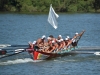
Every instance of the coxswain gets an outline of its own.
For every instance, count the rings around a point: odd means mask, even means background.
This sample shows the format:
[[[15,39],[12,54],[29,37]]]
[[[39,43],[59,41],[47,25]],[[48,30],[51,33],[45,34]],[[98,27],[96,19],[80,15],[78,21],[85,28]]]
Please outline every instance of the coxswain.
[[[72,45],[73,47],[77,46],[77,44],[79,40],[85,31],[84,29],[81,33],[77,33],[76,31],[75,36],[76,38],[73,40]]]
[[[72,41],[72,45],[73,47],[77,46],[77,43],[79,39],[79,34],[76,32],[74,37],[78,37],[76,38]]]
[[[73,35],[75,36],[71,39],[68,39],[68,43],[66,47],[69,48],[71,48],[73,40],[74,41],[75,41],[78,35]]]

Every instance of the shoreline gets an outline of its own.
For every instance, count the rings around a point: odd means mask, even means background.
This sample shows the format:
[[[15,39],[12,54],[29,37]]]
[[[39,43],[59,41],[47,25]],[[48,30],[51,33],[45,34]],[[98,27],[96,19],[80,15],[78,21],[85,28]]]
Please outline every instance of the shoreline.
[[[50,12],[18,12],[6,11],[0,11],[0,14],[4,13],[3,14],[9,13],[12,14],[48,14]],[[100,11],[96,12],[95,11],[91,12],[84,12],[80,11],[82,12],[56,12],[59,14],[69,14],[82,13],[100,13]]]

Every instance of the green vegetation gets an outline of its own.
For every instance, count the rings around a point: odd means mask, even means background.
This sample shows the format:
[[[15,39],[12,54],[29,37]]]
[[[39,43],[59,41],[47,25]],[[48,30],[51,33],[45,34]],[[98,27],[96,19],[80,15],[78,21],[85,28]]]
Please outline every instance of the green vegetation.
[[[63,12],[100,12],[100,0],[0,0],[0,11],[6,11],[21,12],[48,12],[49,10],[50,4],[52,4],[54,9],[56,10],[54,11]]]

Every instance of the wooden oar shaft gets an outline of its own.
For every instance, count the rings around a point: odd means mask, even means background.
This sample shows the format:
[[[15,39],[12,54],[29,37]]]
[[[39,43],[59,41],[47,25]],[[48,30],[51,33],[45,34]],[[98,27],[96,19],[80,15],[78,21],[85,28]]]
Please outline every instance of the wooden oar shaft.
[[[100,46],[96,46],[92,47],[88,46],[90,47],[87,46],[86,48],[86,46],[82,47],[82,46],[77,49],[75,50],[79,51],[83,51],[81,50],[86,51],[100,51]]]
[[[68,53],[80,54],[93,54],[95,52],[83,52],[77,51],[73,51]]]
[[[11,56],[16,55],[23,52],[30,50],[32,51],[34,49],[18,49],[14,51],[15,53],[10,54],[2,56],[1,58],[0,56],[0,59]]]
[[[4,55],[8,53],[12,53],[15,52],[13,53],[24,51],[27,49],[17,49],[15,50],[9,50],[11,51],[4,50],[0,50],[0,55]]]
[[[100,55],[100,52],[88,52],[84,51],[86,52],[76,51],[72,51],[67,53],[76,54],[91,54]]]
[[[16,45],[4,44],[0,44],[0,47],[28,47],[30,45]]]
[[[21,49],[9,50],[0,50],[0,55],[4,55],[8,53],[18,53],[22,51],[29,51],[29,50],[33,51],[33,49],[29,49],[25,48],[26,49]]]
[[[0,59],[11,56],[16,55],[25,51],[20,51],[20,52],[7,55],[0,57]]]

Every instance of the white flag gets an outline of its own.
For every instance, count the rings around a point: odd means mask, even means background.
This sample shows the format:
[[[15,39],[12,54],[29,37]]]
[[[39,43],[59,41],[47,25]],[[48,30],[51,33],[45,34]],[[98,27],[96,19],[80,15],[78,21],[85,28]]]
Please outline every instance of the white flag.
[[[59,16],[59,15],[55,13],[54,8],[53,10],[52,5],[51,3],[50,7],[48,19],[48,21],[56,30],[57,28],[57,20],[56,20]]]

